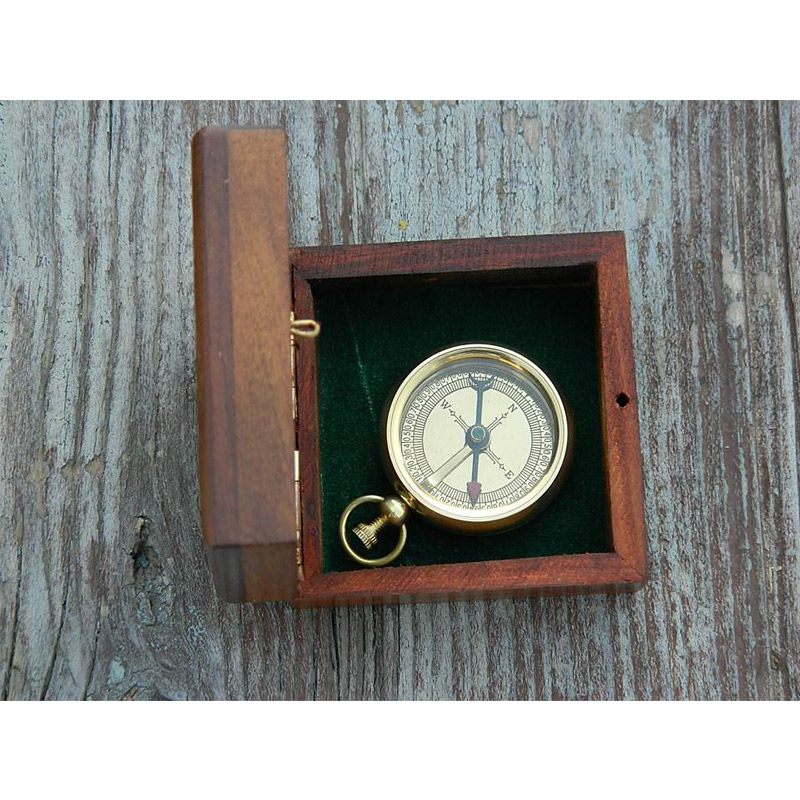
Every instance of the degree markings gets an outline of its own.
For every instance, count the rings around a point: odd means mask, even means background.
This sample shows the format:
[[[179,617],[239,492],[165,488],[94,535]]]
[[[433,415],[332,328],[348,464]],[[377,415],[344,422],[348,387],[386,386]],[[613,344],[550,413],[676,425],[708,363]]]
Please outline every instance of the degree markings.
[[[509,398],[526,419],[531,434],[531,448],[524,467],[508,483],[493,491],[482,494],[476,508],[497,507],[514,501],[528,492],[538,483],[546,472],[552,459],[552,431],[548,432],[548,441],[551,451],[543,468],[541,468],[543,445],[543,424],[547,426],[547,420],[535,400],[517,384],[503,374],[493,374],[495,380],[491,389]],[[423,387],[410,402],[403,423],[403,430],[411,429],[410,441],[404,439],[411,447],[414,463],[409,463],[409,453],[403,447],[403,457],[416,482],[421,483],[441,465],[429,465],[423,442],[427,423],[432,412],[447,398],[459,390],[470,386],[470,370],[437,378]],[[445,479],[430,493],[458,507],[472,508],[467,493],[452,486]],[[469,426],[453,408],[444,408],[450,412],[450,420],[466,431]],[[486,426],[491,430],[499,426],[513,412],[506,410]],[[492,452],[488,459],[499,469],[503,458]],[[530,481],[538,467],[541,473],[535,481]]]

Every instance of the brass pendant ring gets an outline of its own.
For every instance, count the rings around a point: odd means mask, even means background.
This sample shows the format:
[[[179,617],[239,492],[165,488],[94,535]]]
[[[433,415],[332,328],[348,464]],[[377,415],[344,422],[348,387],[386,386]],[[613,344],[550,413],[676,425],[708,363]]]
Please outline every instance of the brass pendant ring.
[[[385,566],[397,558],[405,546],[407,538],[407,530],[404,521],[407,511],[404,503],[398,498],[390,497],[386,498],[378,495],[364,495],[353,500],[344,510],[340,518],[339,527],[340,541],[350,557],[362,566],[377,567]],[[377,540],[377,532],[388,524],[396,526],[400,529],[397,545],[389,554],[380,558],[372,559],[366,558],[355,552],[348,540],[347,522],[352,511],[361,505],[368,502],[379,503],[381,507],[381,514],[373,523],[356,525],[353,532],[367,548],[372,547]]]

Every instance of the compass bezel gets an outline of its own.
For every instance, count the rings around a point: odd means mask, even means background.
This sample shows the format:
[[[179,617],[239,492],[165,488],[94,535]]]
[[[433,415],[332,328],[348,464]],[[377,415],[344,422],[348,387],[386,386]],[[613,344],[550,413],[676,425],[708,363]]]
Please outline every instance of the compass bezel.
[[[481,535],[501,532],[518,526],[543,509],[560,487],[567,475],[573,443],[573,431],[568,407],[553,382],[541,368],[528,358],[503,346],[484,343],[469,343],[453,346],[436,352],[417,365],[403,380],[386,408],[382,429],[382,447],[385,467],[398,494],[417,512],[435,525],[461,533]],[[552,460],[545,475],[531,491],[513,503],[498,509],[475,508],[469,509],[458,508],[441,501],[424,491],[412,476],[402,456],[401,429],[405,410],[409,401],[430,378],[442,370],[467,359],[481,359],[494,361],[520,374],[537,386],[553,411],[555,447]]]

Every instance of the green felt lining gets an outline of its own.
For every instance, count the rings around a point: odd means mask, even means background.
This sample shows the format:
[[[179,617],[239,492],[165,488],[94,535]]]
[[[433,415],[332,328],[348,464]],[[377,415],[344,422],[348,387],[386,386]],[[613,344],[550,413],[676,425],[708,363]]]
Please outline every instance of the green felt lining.
[[[337,532],[340,513],[353,498],[365,494],[387,494],[392,491],[380,459],[379,428],[383,406],[404,376],[430,353],[454,344],[468,342],[493,342],[518,351],[536,362],[558,385],[573,414],[575,430],[573,463],[565,485],[546,510],[519,529],[491,536],[470,537],[437,529],[413,514],[408,523],[408,544],[394,566],[426,565],[605,551],[612,550],[605,487],[596,336],[596,294],[594,286],[521,286],[472,284],[421,286],[417,284],[396,286],[367,281],[331,284],[318,280],[312,286],[322,332],[318,341],[318,375],[322,509],[323,571],[328,572],[359,568],[342,549]],[[367,555],[374,557],[392,548],[395,538],[392,531]],[[375,506],[367,506],[353,521],[374,517]]]

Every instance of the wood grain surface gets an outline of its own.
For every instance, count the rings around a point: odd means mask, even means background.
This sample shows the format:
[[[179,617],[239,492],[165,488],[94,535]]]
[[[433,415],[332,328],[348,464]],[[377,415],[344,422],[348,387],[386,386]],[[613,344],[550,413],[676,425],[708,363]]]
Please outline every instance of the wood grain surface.
[[[0,106],[0,464],[0,693],[7,699],[46,698],[800,698],[800,508],[798,476],[800,254],[800,104],[390,103],[5,103]],[[311,610],[281,605],[225,605],[214,594],[199,527],[191,206],[190,137],[205,124],[285,125],[289,144],[290,237],[292,246],[622,229],[627,237],[651,578],[641,592],[623,595]]]
[[[193,180],[197,393],[199,481],[207,552],[219,598],[232,601],[292,600],[297,592],[297,526],[296,522],[291,348],[286,342],[292,301],[289,256],[285,133],[279,128],[228,129],[216,126],[204,128],[193,137]]]

